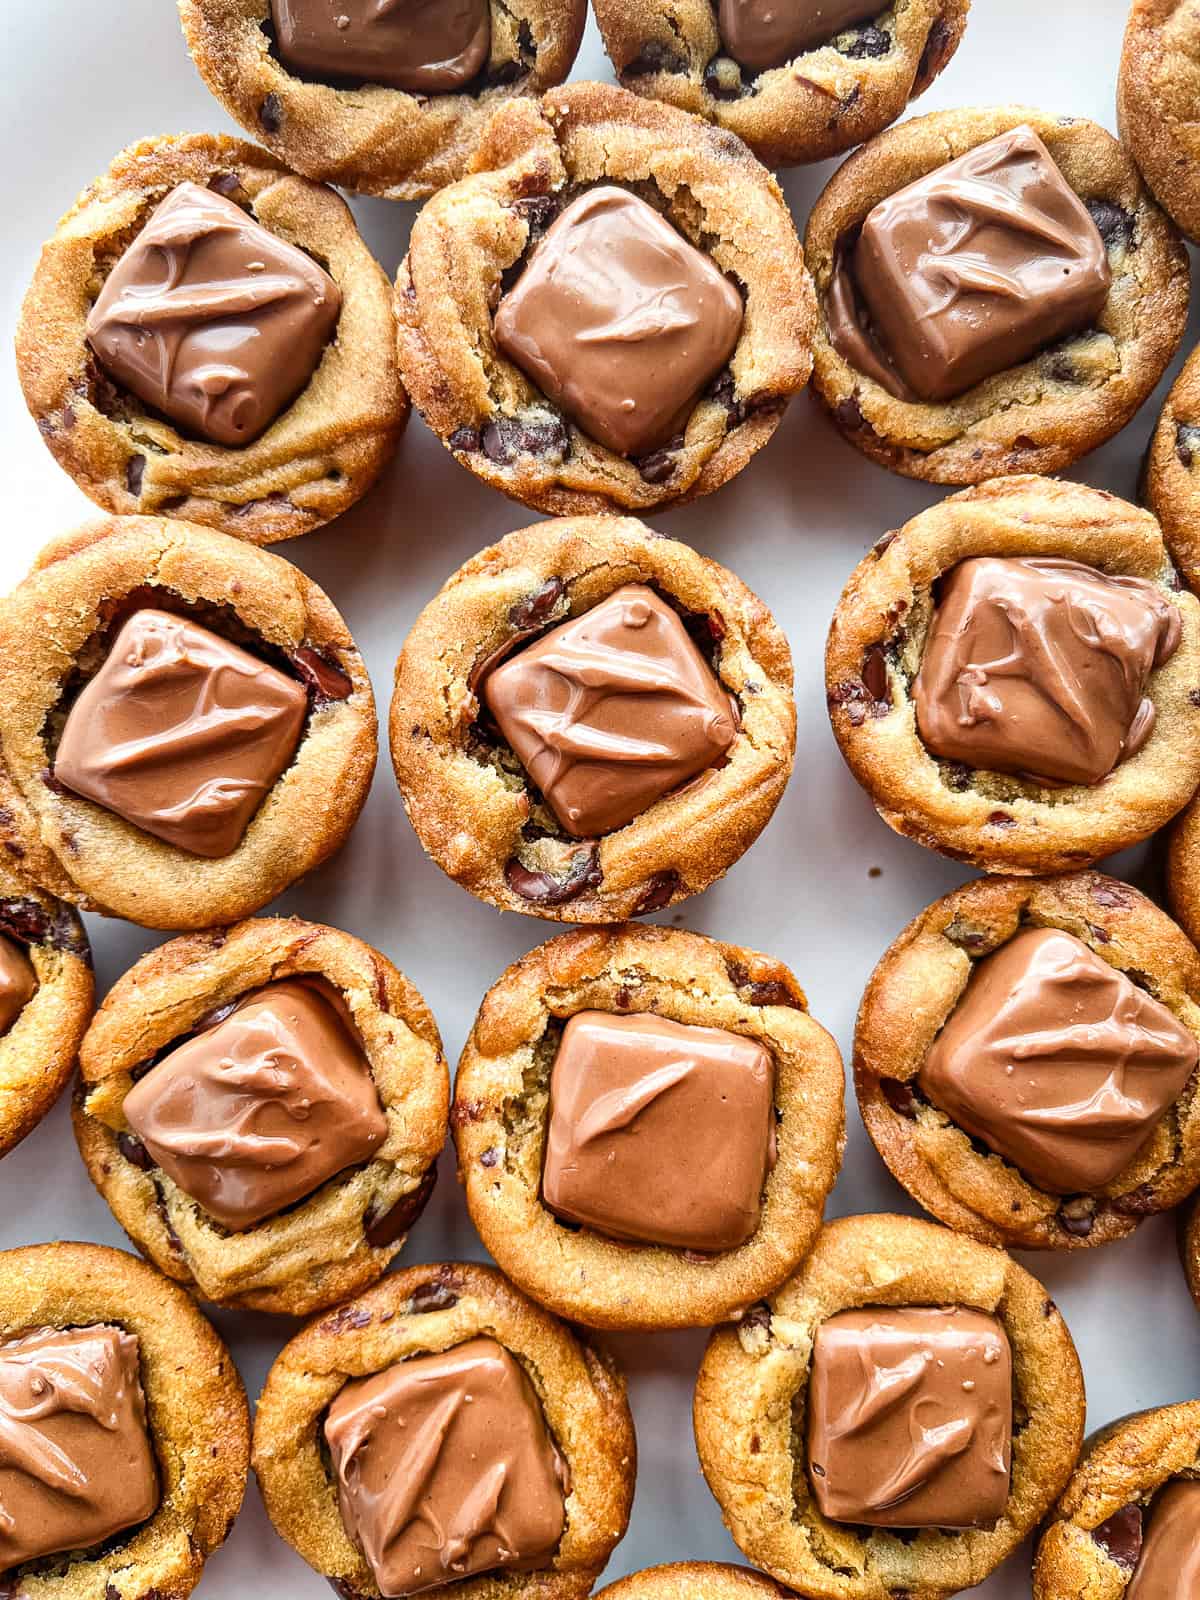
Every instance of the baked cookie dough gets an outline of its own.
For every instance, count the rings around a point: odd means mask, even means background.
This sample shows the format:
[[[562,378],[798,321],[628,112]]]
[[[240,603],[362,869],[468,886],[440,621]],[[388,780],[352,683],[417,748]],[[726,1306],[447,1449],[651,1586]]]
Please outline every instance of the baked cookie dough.
[[[1117,111],[1120,136],[1159,203],[1184,234],[1195,240],[1200,234],[1200,185],[1195,174],[1200,145],[1197,128],[1200,105],[1200,25],[1193,7],[1178,0],[1133,0],[1124,37],[1117,88]]]
[[[988,871],[1047,873],[1085,865],[1147,837],[1184,807],[1200,781],[1200,602],[1183,589],[1154,518],[1107,493],[1073,483],[1019,475],[951,496],[880,540],[851,576],[833,619],[825,653],[830,718],[843,756],[889,826],[929,848]]]
[[[457,570],[416,620],[398,659],[390,719],[392,761],[407,813],[428,855],[465,889],[502,909],[576,923],[617,921],[677,903],[719,878],[754,842],[778,803],[791,770],[796,727],[788,643],[764,605],[729,571],[630,518],[582,518],[544,522],[508,535]],[[565,701],[559,687],[578,684]]]
[[[325,0],[180,0],[179,10],[190,53],[207,86],[233,118],[298,172],[353,190],[396,200],[420,200],[468,172],[489,119],[509,101],[540,94],[565,80],[577,53],[586,17],[586,0],[429,0],[399,10],[348,0],[335,12]],[[448,48],[421,60],[422,35]]]
[[[1082,1372],[1067,1328],[1045,1288],[1004,1253],[922,1221],[883,1215],[848,1217],[827,1225],[795,1277],[731,1328],[714,1332],[697,1381],[693,1419],[702,1468],[734,1540],[752,1561],[812,1600],[889,1600],[898,1593],[934,1600],[981,1582],[1036,1526],[1068,1480],[1082,1440],[1085,1405]],[[905,1381],[899,1404],[879,1405],[880,1395]]]
[[[635,1435],[622,1380],[610,1360],[520,1295],[498,1272],[480,1265],[451,1263],[408,1268],[308,1326],[284,1348],[269,1373],[255,1416],[254,1466],[268,1513],[279,1534],[346,1600],[454,1585],[461,1600],[504,1600],[522,1596],[575,1600],[586,1596],[628,1524],[636,1465]],[[425,1442],[421,1502],[393,1493],[390,1504],[372,1493],[398,1430],[407,1427]],[[457,1405],[437,1448],[430,1407],[461,1399],[466,1389],[473,1405]],[[478,1478],[508,1461],[498,1489],[482,1495]],[[498,1537],[500,1516],[521,1547],[515,1551]]]
[[[1158,518],[1172,556],[1191,588],[1200,586],[1200,386],[1200,348],[1189,356],[1168,393],[1146,456],[1144,484],[1146,502]]]
[[[687,1561],[643,1569],[615,1582],[598,1592],[596,1600],[786,1600],[786,1592],[769,1579],[747,1569],[723,1563],[695,1561]]]
[[[805,996],[788,968],[766,956],[681,930],[632,925],[567,933],[534,950],[507,970],[485,997],[459,1063],[451,1119],[469,1212],[488,1250],[519,1287],[559,1314],[594,1328],[647,1329],[705,1325],[739,1315],[788,1276],[811,1244],[839,1167],[844,1140],[843,1071],[836,1043],[808,1013]]]
[[[871,459],[901,474],[938,483],[969,484],[1013,472],[1057,473],[1127,424],[1161,377],[1185,330],[1189,278],[1186,254],[1170,222],[1155,205],[1129,157],[1112,136],[1093,122],[1012,106],[935,113],[884,132],[846,161],[823,191],[809,218],[804,247],[821,308],[814,348],[814,387],[845,437]],[[964,213],[972,218],[971,249],[955,261],[956,230]]]
[[[488,483],[532,508],[555,514],[636,511],[680,503],[711,492],[739,472],[775,430],[788,400],[808,382],[816,308],[799,241],[777,182],[736,138],[674,109],[606,84],[579,83],[504,108],[488,127],[471,176],[434,197],[416,217],[396,289],[401,373],[417,408],[458,461]]]
[[[294,537],[329,521],[363,497],[392,455],[409,411],[395,361],[389,286],[340,196],[287,170],[274,156],[248,143],[221,136],[183,135],[143,141],[126,149],[72,207],[45,246],[22,309],[16,340],[19,377],[29,409],[54,457],[92,499],[111,512],[159,514],[210,526],[260,545]]]
[[[365,800],[377,754],[374,703],[365,667],[340,615],[317,585],[280,557],[194,524],[144,517],[102,518],[46,547],[33,571],[0,606],[0,841],[42,889],[74,904],[160,929],[198,929],[249,915],[332,854],[343,843]]]
[[[225,1541],[242,1502],[248,1472],[249,1416],[242,1383],[227,1349],[186,1293],[145,1264],[120,1251],[88,1243],[52,1243],[0,1252],[0,1412],[8,1438],[18,1435],[0,1468],[6,1517],[0,1533],[0,1564],[5,1592],[29,1600],[182,1600],[199,1582],[206,1559]],[[74,1482],[69,1498],[59,1487],[66,1472]]]
[[[696,114],[742,138],[761,160],[772,167],[828,159],[870,139],[902,114],[909,102],[924,93],[954,55],[965,29],[970,0],[903,0],[881,7],[878,0],[839,0],[834,4],[777,7],[755,0],[669,0],[593,0],[606,49],[624,87]]]
[[[949,1226],[988,1243],[1023,1249],[1081,1250],[1127,1236],[1145,1216],[1178,1205],[1200,1182],[1200,1116],[1195,1069],[1200,1028],[1200,956],[1173,921],[1133,887],[1095,872],[1039,880],[1000,877],[971,882],[927,907],[895,940],[870,977],[855,1034],[855,1084],[864,1125],[891,1172],[916,1201]],[[1086,1123],[1079,1109],[1095,1102],[1106,1106],[1103,1132]]]
[[[1194,1586],[1200,1554],[1200,1400],[1135,1413],[1110,1425],[1094,1437],[1053,1511],[1037,1548],[1033,1572],[1033,1600],[1074,1600],[1084,1593],[1098,1600],[1150,1600],[1154,1594],[1181,1593]]]
[[[448,1121],[449,1081],[436,1024],[416,989],[382,954],[346,933],[294,918],[261,919],[173,940],[144,956],[113,986],[83,1040],[74,1116],[76,1136],[90,1176],[136,1245],[161,1270],[207,1300],[237,1308],[307,1315],[361,1290],[386,1271],[431,1194]]]

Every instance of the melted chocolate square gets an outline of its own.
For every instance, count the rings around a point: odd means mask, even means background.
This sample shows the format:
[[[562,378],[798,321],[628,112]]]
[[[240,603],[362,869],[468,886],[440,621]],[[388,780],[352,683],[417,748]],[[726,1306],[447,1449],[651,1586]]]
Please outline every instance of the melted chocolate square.
[[[287,66],[318,78],[353,79],[423,94],[450,92],[466,86],[488,62],[491,39],[491,21],[489,0],[335,0],[270,0],[279,56]]]

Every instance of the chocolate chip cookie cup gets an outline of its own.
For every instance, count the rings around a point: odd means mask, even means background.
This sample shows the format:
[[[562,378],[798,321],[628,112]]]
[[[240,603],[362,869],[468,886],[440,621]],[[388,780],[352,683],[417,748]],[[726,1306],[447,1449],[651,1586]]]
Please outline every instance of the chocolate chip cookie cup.
[[[88,939],[74,908],[31,885],[0,861],[0,1156],[6,1154],[28,1135],[52,1107],[73,1073],[79,1045],[93,1011],[94,984]]]
[[[1125,32],[1117,88],[1117,108],[1120,136],[1157,200],[1183,233],[1195,240],[1200,234],[1200,186],[1194,168],[1200,149],[1195,130],[1196,108],[1200,100],[1200,32],[1194,12],[1179,0],[1133,0]]]
[[[1200,450],[1200,349],[1189,356],[1167,396],[1149,447],[1145,465],[1144,487],[1146,503],[1158,518],[1171,553],[1191,588],[1200,587]]]
[[[1187,257],[1172,225],[1155,204],[1127,153],[1107,131],[1083,118],[1055,117],[1020,106],[935,113],[884,132],[845,162],[824,190],[809,218],[804,250],[821,307],[814,349],[814,387],[846,439],[874,461],[900,474],[937,483],[970,484],[1011,472],[1057,473],[1119,431],[1152,392],[1184,334],[1188,294]]]
[[[827,159],[868,140],[901,115],[910,101],[923,94],[955,54],[966,26],[969,0],[920,0],[902,7],[881,7],[877,0],[838,0],[830,5],[777,8],[755,0],[683,0],[683,4],[645,4],[638,0],[593,0],[607,52],[623,85],[639,94],[670,103],[740,136],[763,162],[773,167]]]
[[[586,1596],[628,1524],[636,1466],[634,1433],[623,1381],[609,1360],[517,1292],[496,1270],[472,1264],[444,1264],[403,1270],[309,1326],[287,1345],[271,1369],[255,1415],[254,1466],[267,1510],[279,1534],[347,1600],[454,1586],[463,1600],[496,1600],[527,1595],[573,1600]],[[388,1477],[412,1493],[381,1495],[380,1484]],[[398,1446],[420,1439],[421,1455]]]
[[[1067,1326],[1041,1284],[1003,1252],[930,1224],[895,1215],[847,1217],[826,1226],[797,1275],[732,1328],[714,1332],[698,1377],[693,1414],[701,1465],[733,1538],[752,1562],[812,1600],[885,1600],[898,1593],[934,1600],[983,1581],[1034,1529],[1067,1482],[1082,1441],[1085,1405],[1082,1373]]]
[[[747,1569],[723,1563],[689,1561],[663,1565],[633,1573],[599,1591],[596,1600],[785,1600],[785,1592],[769,1579]]]
[[[680,930],[635,925],[562,934],[514,963],[486,995],[459,1063],[451,1119],[469,1211],[486,1247],[519,1287],[558,1314],[591,1327],[645,1330],[708,1324],[738,1316],[792,1273],[819,1229],[823,1207],[837,1175],[844,1141],[843,1072],[836,1044],[813,1018],[793,974],[770,957]]]
[[[942,1222],[985,1242],[1023,1249],[1082,1250],[1125,1237],[1147,1216],[1178,1205],[1200,1183],[1200,1112],[1195,1071],[1200,1030],[1200,955],[1178,927],[1148,899],[1126,884],[1091,871],[1042,880],[999,878],[973,881],[930,905],[897,937],[872,974],[860,1008],[855,1039],[855,1083],[864,1124],[885,1163],[910,1195]],[[1085,1108],[1105,1107],[1102,1127]]]
[[[401,372],[416,407],[458,461],[488,483],[532,508],[555,514],[648,510],[709,494],[739,472],[774,431],[787,403],[809,380],[815,305],[798,238],[778,185],[738,139],[672,108],[603,84],[579,83],[500,111],[484,137],[472,175],[431,199],[415,220],[396,290]]]
[[[76,1135],[89,1175],[143,1255],[203,1299],[234,1308],[308,1315],[371,1285],[397,1255],[432,1191],[447,1126],[449,1081],[436,1024],[415,988],[382,954],[346,933],[293,918],[255,920],[170,941],[143,957],[113,986],[83,1041],[74,1116]]]
[[[1190,1401],[1129,1415],[1100,1431],[1091,1442],[1049,1519],[1038,1546],[1033,1571],[1033,1600],[1068,1600],[1085,1593],[1101,1600],[1147,1600],[1156,1593],[1170,1593],[1194,1583],[1197,1566],[1197,1519],[1200,1514],[1200,1401]]]
[[[789,647],[766,607],[732,573],[630,518],[583,518],[545,522],[508,535],[459,569],[419,616],[398,659],[390,722],[392,762],[409,817],[427,853],[455,882],[501,909],[572,922],[613,922],[675,904],[715,881],[748,849],[771,816],[790,775],[796,734]]]
[[[1154,517],[1106,493],[1070,483],[1020,475],[952,496],[883,538],[853,572],[833,618],[826,650],[826,685],[832,729],[851,770],[890,827],[927,847],[987,871],[1045,873],[1078,867],[1144,839],[1186,805],[1200,777],[1200,604],[1182,588]]]
[[[0,1468],[0,1486],[6,1514],[0,1533],[0,1565],[5,1591],[26,1600],[75,1600],[119,1593],[123,1600],[185,1600],[201,1577],[206,1559],[224,1542],[241,1505],[248,1473],[249,1419],[244,1389],[229,1352],[188,1295],[145,1264],[120,1251],[87,1243],[53,1243],[0,1252],[0,1416],[11,1445]]]
[[[81,195],[45,246],[23,307],[17,333],[18,370],[27,405],[53,455],[86,494],[110,512],[170,515],[262,545],[293,537],[326,523],[362,498],[391,457],[409,412],[396,367],[390,289],[343,200],[331,190],[296,176],[266,151],[234,139],[205,134],[146,140],[121,152],[107,173]]]
[[[334,852],[343,843],[365,799],[377,753],[374,703],[365,667],[340,616],[320,588],[284,559],[200,526],[150,517],[103,518],[46,547],[35,569],[0,606],[0,841],[42,889],[72,903],[156,928],[196,930],[251,914]]]
[[[234,119],[296,170],[342,187],[395,200],[419,200],[466,174],[490,117],[513,98],[536,96],[565,80],[577,53],[586,17],[586,0],[431,0],[401,9],[360,0],[344,0],[336,11],[322,0],[180,0],[180,15],[191,56],[207,86]]]

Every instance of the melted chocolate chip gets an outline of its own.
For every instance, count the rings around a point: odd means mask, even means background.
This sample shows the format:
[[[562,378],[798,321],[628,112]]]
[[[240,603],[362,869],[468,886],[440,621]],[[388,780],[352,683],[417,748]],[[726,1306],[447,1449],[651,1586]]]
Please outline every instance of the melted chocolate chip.
[[[1057,1219],[1063,1230],[1074,1237],[1085,1238],[1089,1236],[1093,1228],[1095,1219],[1095,1200],[1089,1196],[1079,1196],[1066,1201],[1061,1205],[1057,1214]]]
[[[930,27],[918,66],[912,93],[914,98],[924,91],[945,65],[951,43],[951,31],[944,18],[938,16]]]
[[[298,674],[312,695],[317,705],[346,700],[353,691],[353,684],[348,675],[328,656],[312,647],[304,646],[293,652],[290,659]]]
[[[215,192],[227,198],[233,198],[242,188],[240,177],[235,173],[220,173],[215,175],[209,180],[208,187]]]
[[[458,1281],[450,1269],[439,1269],[437,1276],[417,1288],[410,1299],[409,1308],[411,1314],[426,1314],[451,1308],[458,1303],[459,1296],[455,1291]]]
[[[1092,1530],[1092,1538],[1118,1565],[1130,1571],[1136,1567],[1141,1553],[1143,1532],[1143,1520],[1141,1508],[1136,1504],[1129,1504],[1119,1510]]]
[[[548,621],[555,607],[565,591],[565,582],[561,577],[552,576],[543,583],[541,587],[513,605],[508,611],[508,620],[513,627],[520,631],[539,628]]]
[[[85,934],[76,925],[67,908],[59,908],[53,916],[35,900],[11,898],[0,900],[0,931],[29,946],[42,945],[77,956],[90,964],[90,949]]]
[[[370,1325],[372,1321],[372,1314],[364,1308],[352,1305],[346,1305],[336,1309],[321,1325],[321,1331],[326,1334],[335,1336],[350,1330],[358,1330]]]
[[[1175,450],[1178,459],[1183,466],[1190,469],[1200,452],[1200,426],[1184,423],[1177,423]]]
[[[135,1136],[127,1132],[120,1132],[117,1136],[118,1149],[124,1158],[140,1170],[146,1172],[153,1170],[156,1164],[140,1140]]]
[[[490,1169],[496,1167],[499,1163],[500,1158],[499,1151],[494,1147],[490,1147],[480,1154],[480,1164],[486,1168]]]
[[[127,462],[125,475],[127,489],[130,494],[136,497],[140,497],[143,482],[146,457],[139,453],[131,456]]]
[[[834,409],[834,416],[839,425],[851,431],[875,432],[866,420],[856,397],[850,396],[839,402]]]
[[[364,1235],[371,1248],[381,1248],[394,1244],[408,1232],[423,1212],[434,1190],[437,1179],[437,1167],[431,1165],[414,1191],[403,1197],[389,1211],[377,1216],[369,1210],[364,1218]]]
[[[1109,1202],[1111,1210],[1121,1215],[1137,1217],[1143,1217],[1154,1213],[1160,1208],[1151,1184],[1143,1183],[1133,1190],[1116,1197]]]
[[[726,961],[726,970],[731,983],[740,991],[745,991],[750,1003],[758,1006],[777,1005],[803,1010],[804,1006],[802,999],[798,997],[785,980],[777,979],[755,979],[744,965],[735,961]]]
[[[458,452],[467,453],[479,452],[481,445],[481,438],[479,429],[464,426],[457,428],[450,434],[448,442],[451,449]]]
[[[1118,247],[1129,248],[1132,242],[1134,223],[1133,217],[1121,207],[1105,199],[1091,198],[1084,203],[1107,249]]]
[[[367,1596],[361,1591],[354,1588],[350,1583],[345,1580],[334,1578],[327,1579],[330,1586],[341,1600],[368,1600]]]
[[[657,485],[667,482],[675,472],[674,456],[669,449],[662,449],[637,459],[635,463],[643,480],[653,485]]]
[[[505,880],[512,891],[532,903],[548,906],[564,904],[602,883],[602,873],[599,863],[599,847],[594,841],[572,854],[570,868],[562,878],[556,878],[546,871],[528,869],[514,857],[505,867]]]
[[[841,48],[841,53],[853,59],[860,59],[864,58],[877,59],[888,54],[892,47],[891,35],[871,23],[860,28],[849,42]]]
[[[1091,886],[1091,896],[1099,904],[1106,907],[1118,909],[1125,909],[1129,907],[1130,901],[1128,894],[1122,885],[1112,880],[1098,880]]]
[[[703,81],[706,92],[715,100],[729,102],[742,98],[747,92],[747,85],[740,65],[727,56],[718,56],[710,60],[705,69]]]
[[[897,1079],[884,1077],[879,1080],[880,1091],[891,1108],[899,1115],[908,1120],[915,1120],[917,1115],[917,1103],[911,1084]]]
[[[634,909],[634,915],[644,915],[667,906],[680,888],[681,880],[680,875],[675,869],[668,869],[654,874],[649,881],[646,888]]]
[[[260,106],[258,115],[260,124],[265,131],[270,134],[278,133],[282,124],[282,104],[278,95],[273,92],[267,95]]]
[[[638,54],[622,68],[619,75],[622,80],[659,73],[681,73],[687,70],[687,61],[676,51],[658,41],[651,40],[646,43]]]
[[[561,461],[569,454],[570,442],[568,428],[559,417],[536,417],[526,421],[503,416],[485,423],[480,433],[479,450],[496,465],[506,465],[522,454]]]
[[[868,692],[876,702],[890,704],[890,689],[887,673],[887,664],[884,650],[881,645],[871,645],[864,653],[862,672],[863,682]]]

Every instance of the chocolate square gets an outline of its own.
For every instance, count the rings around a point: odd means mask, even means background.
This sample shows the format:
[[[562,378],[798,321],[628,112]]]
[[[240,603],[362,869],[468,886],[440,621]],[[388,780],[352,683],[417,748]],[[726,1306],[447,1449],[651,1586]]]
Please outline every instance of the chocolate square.
[[[301,250],[274,235],[228,199],[188,181],[176,187],[157,208],[111,272],[87,319],[86,336],[106,372],[145,403],[207,442],[234,447],[246,445],[264,431],[308,383],[337,324],[342,296],[333,279]]]
[[[880,15],[880,0],[791,0],[787,5],[775,0],[719,0],[718,24],[721,40],[730,57],[754,73],[784,65],[801,54],[820,47],[848,27]]]
[[[1125,1592],[1125,1600],[1175,1600],[1195,1594],[1200,1588],[1200,1481],[1179,1478],[1169,1481],[1154,1498],[1139,1559]]]
[[[556,1215],[611,1236],[684,1249],[718,1253],[742,1245],[758,1227],[762,1192],[774,1158],[774,1063],[758,1042],[721,1029],[680,1024],[648,1013],[623,1016],[584,1010],[568,1020],[552,1067],[549,1119],[542,1184],[543,1201]]]
[[[661,447],[681,431],[704,388],[727,364],[739,339],[744,311],[739,293],[714,264],[644,200],[616,186],[600,186],[576,198],[560,214],[534,250],[515,286],[502,298],[493,323],[499,349],[588,434],[615,453],[636,457]]]
[[[599,604],[559,626],[484,677],[482,694],[500,729],[564,828],[575,837],[591,837],[622,827],[659,798],[717,762],[736,737],[737,723],[732,703],[693,644],[676,613],[645,585],[624,585]]]
[[[834,1521],[880,1527],[961,1528],[993,1525],[1003,1513],[1009,1495],[1012,1419],[1012,1361],[1008,1338],[998,1319],[967,1307],[905,1307],[843,1311],[819,1325],[814,1340],[807,1400],[807,1447],[810,1484],[820,1513]]]
[[[323,79],[353,79],[423,94],[447,92],[466,86],[488,62],[491,37],[491,21],[489,0],[336,0],[270,0],[279,57],[291,69]]]
[[[176,615],[147,608],[134,614],[121,628],[103,665],[84,687],[68,714],[53,766],[59,783],[168,843],[199,856],[221,858],[236,849],[256,811],[296,752],[307,711],[307,695],[299,683],[207,629]]]

